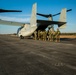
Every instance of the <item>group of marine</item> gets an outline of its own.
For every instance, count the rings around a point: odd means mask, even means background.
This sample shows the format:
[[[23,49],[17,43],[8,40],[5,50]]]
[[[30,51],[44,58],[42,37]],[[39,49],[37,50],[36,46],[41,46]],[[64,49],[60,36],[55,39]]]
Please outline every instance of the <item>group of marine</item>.
[[[37,40],[41,40],[46,41],[47,40],[53,42],[60,42],[60,32],[58,27],[56,31],[51,28],[49,28],[48,31],[44,30],[44,31],[39,30],[34,32],[34,39]]]

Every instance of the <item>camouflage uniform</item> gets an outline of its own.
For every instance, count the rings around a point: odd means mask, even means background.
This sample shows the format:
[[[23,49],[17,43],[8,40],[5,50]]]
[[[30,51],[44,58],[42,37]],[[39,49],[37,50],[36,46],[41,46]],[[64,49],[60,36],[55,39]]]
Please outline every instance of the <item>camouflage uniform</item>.
[[[48,42],[50,39],[49,35],[50,33],[50,28],[48,28],[47,34]]]
[[[47,36],[47,32],[45,31],[43,31],[43,40],[46,41]]]
[[[43,40],[43,31],[41,31],[40,34],[40,40]]]
[[[34,39],[37,40],[37,31],[35,31],[34,34]]]
[[[56,34],[56,42],[60,42],[60,33],[59,29],[57,29]]]
[[[53,41],[53,36],[51,28],[48,33],[48,40]]]
[[[55,33],[57,32],[53,31],[52,32],[52,40],[55,41]]]
[[[49,31],[48,36],[49,34],[48,39],[48,40],[53,41],[54,41],[55,37],[55,31],[51,28]]]
[[[40,30],[38,30],[38,39],[39,41],[41,36],[40,35]]]
[[[47,34],[48,42],[49,40],[49,32],[50,28],[48,28]]]

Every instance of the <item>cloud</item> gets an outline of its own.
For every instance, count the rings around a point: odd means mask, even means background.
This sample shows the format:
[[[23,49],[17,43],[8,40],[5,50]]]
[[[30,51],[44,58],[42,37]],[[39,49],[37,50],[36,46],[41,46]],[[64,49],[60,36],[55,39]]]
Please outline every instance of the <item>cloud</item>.
[[[24,18],[13,17],[1,16],[0,15],[0,19],[9,21],[20,22],[26,23],[30,22],[30,17]]]
[[[16,15],[14,16],[21,17],[30,17],[32,15],[28,14],[27,15],[25,14],[19,14],[21,15]]]

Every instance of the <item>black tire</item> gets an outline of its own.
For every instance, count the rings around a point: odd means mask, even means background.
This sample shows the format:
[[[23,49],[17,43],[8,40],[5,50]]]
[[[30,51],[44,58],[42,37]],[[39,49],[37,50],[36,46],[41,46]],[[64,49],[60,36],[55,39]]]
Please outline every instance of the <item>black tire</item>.
[[[25,38],[21,35],[20,34],[20,39],[24,39]]]

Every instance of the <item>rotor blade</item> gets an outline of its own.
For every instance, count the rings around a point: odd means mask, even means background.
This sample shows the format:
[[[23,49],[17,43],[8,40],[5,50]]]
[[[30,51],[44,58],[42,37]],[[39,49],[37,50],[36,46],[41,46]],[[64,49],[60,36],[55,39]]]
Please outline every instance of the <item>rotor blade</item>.
[[[58,13],[53,15],[51,16],[55,16],[60,14],[62,13]]]
[[[58,13],[53,15],[51,16],[55,16],[60,14],[62,13]],[[65,12],[73,11],[72,10],[72,9],[70,9]]]
[[[0,9],[0,13],[7,12],[23,12],[20,10],[10,10]]]
[[[70,10],[67,10],[67,12],[72,11],[72,9],[68,9]]]
[[[51,14],[47,15],[48,14],[43,14],[37,13],[37,15],[42,16],[47,18],[53,16]]]
[[[53,15],[51,14],[46,15],[48,14],[43,14],[37,13],[37,15],[42,16],[47,18],[50,17],[54,16],[59,15],[62,13],[60,12],[56,14]],[[65,12],[73,11],[72,10],[72,9],[70,9]]]
[[[43,14],[37,13],[37,15],[42,16],[47,18],[47,15]]]

